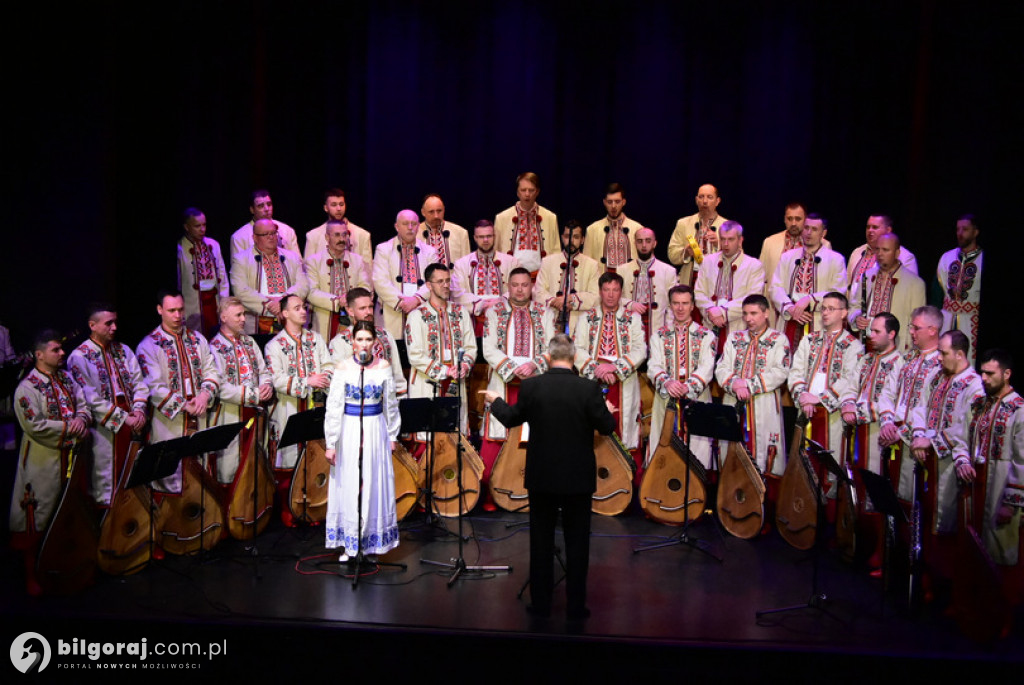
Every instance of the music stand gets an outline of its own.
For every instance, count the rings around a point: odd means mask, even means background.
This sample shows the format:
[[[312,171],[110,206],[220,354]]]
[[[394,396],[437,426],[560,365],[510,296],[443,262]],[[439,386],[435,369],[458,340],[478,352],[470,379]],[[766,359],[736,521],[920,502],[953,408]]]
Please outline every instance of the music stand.
[[[301,443],[302,451],[299,458],[302,462],[303,472],[302,513],[296,517],[293,513],[294,520],[310,525],[312,524],[308,511],[309,498],[307,493],[308,481],[308,460],[302,458],[305,454],[308,442],[324,439],[324,427],[325,407],[316,407],[311,409],[298,412],[289,417],[278,443],[278,449]],[[288,502],[284,505],[291,508],[291,496],[289,491]],[[298,460],[292,474],[292,482],[294,482],[294,472],[298,465]]]
[[[425,512],[425,522],[428,528],[443,530],[446,535],[452,534],[440,521],[440,516],[434,513],[432,481],[434,460],[434,434],[440,432],[447,433],[459,431],[459,402],[457,397],[435,397],[433,398],[407,398],[399,401],[399,407],[402,431],[406,433],[427,432],[426,451],[421,459],[428,459],[423,492],[423,504]]]
[[[152,482],[165,478],[173,474],[185,458],[225,449],[240,432],[243,424],[239,422],[213,427],[199,431],[190,436],[184,436],[144,446],[140,451],[126,482],[126,490],[141,485],[147,486],[150,491],[150,545],[155,543],[155,524],[152,510],[155,502],[152,496]],[[205,507],[200,507],[200,533],[199,538],[201,555],[206,551],[202,541],[205,530]],[[200,481],[201,490],[205,496],[205,485]]]
[[[690,436],[694,435],[732,442],[743,441],[743,434],[735,406],[692,401],[683,403],[681,408],[683,420],[687,430],[686,451],[690,452]],[[675,535],[669,540],[635,548],[634,553],[670,546],[685,545],[698,550],[720,562],[724,560],[712,552],[708,543],[689,534],[689,528],[694,521],[689,520],[689,508],[688,503],[684,507],[684,522],[679,533]],[[691,471],[688,467],[684,491],[689,498]]]
[[[882,574],[882,588],[880,606],[881,612],[884,618],[884,598],[890,586],[892,554],[895,532],[895,522],[897,518],[906,523],[909,519],[899,501],[896,493],[889,479],[864,468],[859,469],[868,496],[875,510],[885,517],[885,523]]]
[[[759,619],[767,615],[787,612],[811,608],[829,616],[839,622],[845,623],[838,617],[823,606],[828,595],[818,590],[820,552],[824,545],[826,520],[825,509],[825,497],[823,487],[814,473],[806,473],[808,481],[812,483],[818,482],[818,487],[814,489],[817,502],[817,521],[812,558],[812,586],[809,598],[805,603],[783,607],[757,611],[754,616]],[[804,449],[809,456],[815,459],[836,477],[837,490],[844,482],[853,486],[844,468],[838,464],[831,452],[815,441],[804,437]],[[808,461],[804,461],[803,468],[808,469],[813,468]]]

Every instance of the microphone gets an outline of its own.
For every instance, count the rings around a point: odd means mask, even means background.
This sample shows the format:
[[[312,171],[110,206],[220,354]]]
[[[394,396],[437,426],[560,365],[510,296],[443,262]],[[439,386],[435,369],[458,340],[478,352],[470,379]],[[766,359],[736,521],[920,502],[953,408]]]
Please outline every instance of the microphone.
[[[368,351],[364,350],[355,355],[355,360],[359,365],[364,366],[368,366],[372,360],[372,355]]]

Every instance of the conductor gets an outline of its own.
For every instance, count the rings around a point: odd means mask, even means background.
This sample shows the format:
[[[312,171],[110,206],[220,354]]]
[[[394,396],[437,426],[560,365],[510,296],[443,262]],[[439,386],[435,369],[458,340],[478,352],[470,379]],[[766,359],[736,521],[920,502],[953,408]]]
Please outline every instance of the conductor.
[[[508,428],[529,422],[530,436],[526,458],[525,483],[530,499],[530,575],[532,604],[526,609],[534,616],[545,617],[550,615],[553,588],[554,536],[558,510],[562,511],[566,558],[567,618],[577,620],[590,616],[586,604],[586,580],[588,571],[591,500],[596,487],[596,461],[593,449],[594,431],[607,435],[614,430],[615,422],[596,382],[576,376],[572,370],[575,353],[573,341],[564,333],[553,336],[549,346],[550,363],[548,371],[542,375],[523,380],[517,403],[510,406],[494,392],[484,391],[493,416]]]

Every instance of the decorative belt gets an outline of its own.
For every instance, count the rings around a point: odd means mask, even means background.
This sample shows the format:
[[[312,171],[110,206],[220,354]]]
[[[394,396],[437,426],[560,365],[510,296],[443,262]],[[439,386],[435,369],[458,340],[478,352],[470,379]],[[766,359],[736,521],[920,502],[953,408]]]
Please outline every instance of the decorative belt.
[[[351,404],[345,404],[345,415],[353,416],[357,416],[361,415],[366,416],[375,416],[383,413],[383,403],[377,403],[373,404],[367,404],[360,407],[359,405]]]

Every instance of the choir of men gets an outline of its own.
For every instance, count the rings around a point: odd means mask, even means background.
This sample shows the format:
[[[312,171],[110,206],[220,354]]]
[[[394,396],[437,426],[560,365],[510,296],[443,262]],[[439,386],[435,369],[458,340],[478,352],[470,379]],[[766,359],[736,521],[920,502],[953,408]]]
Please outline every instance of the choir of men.
[[[1001,350],[983,355],[980,378],[972,367],[978,326],[981,257],[976,220],[967,214],[957,222],[957,249],[944,254],[936,272],[945,295],[942,310],[924,305],[926,291],[913,255],[901,245],[888,216],[869,216],[865,242],[846,261],[828,245],[826,221],[797,203],[786,206],[785,230],[764,240],[760,261],[744,253],[743,226],[718,215],[719,191],[709,183],[698,188],[696,214],[679,220],[667,250],[675,268],[655,258],[656,233],[625,217],[625,191],[617,183],[606,187],[605,217],[584,229],[573,220],[560,230],[555,214],[537,204],[540,185],[535,173],[517,177],[517,204],[474,227],[474,252],[462,227],[447,221],[441,196],[427,195],[419,216],[409,209],[397,213],[394,237],[371,250],[370,233],[345,219],[345,192],[333,187],[324,194],[325,223],[306,234],[304,261],[293,229],[275,219],[268,191],[252,193],[251,220],[232,235],[230,283],[218,243],[206,237],[206,217],[198,208],[185,210],[184,235],[177,247],[180,292],[162,292],[157,308],[162,324],[142,340],[136,353],[116,340],[117,315],[112,306],[95,306],[89,314],[90,336],[68,358],[69,375],[60,370],[64,350],[56,333],[44,333],[34,348],[35,366],[18,388],[15,408],[25,433],[11,509],[12,531],[24,531],[30,510],[40,531],[52,515],[63,475],[61,459],[92,430],[92,496],[99,507],[109,506],[131,439],[166,440],[196,428],[240,421],[248,427],[207,466],[225,486],[236,476],[240,451],[258,437],[247,422],[262,406],[271,411],[270,450],[280,489],[286,489],[299,448],[275,449],[288,418],[313,404],[315,393],[327,391],[333,365],[351,355],[351,323],[374,320],[374,299],[380,303],[384,326],[377,328],[376,355],[390,361],[399,396],[424,397],[447,394],[453,381],[463,398],[461,424],[466,427],[466,383],[480,344],[490,370],[487,389],[514,404],[520,380],[545,372],[547,343],[558,329],[575,337],[579,375],[599,381],[615,408],[618,435],[642,465],[662,428],[669,402],[711,401],[711,382],[716,379],[726,404],[742,409],[749,453],[767,483],[770,504],[787,462],[782,387],[811,422],[808,434],[843,460],[843,428],[854,427],[855,463],[879,474],[892,461],[900,464],[899,495],[909,501],[914,464],[935,451],[939,505],[933,514],[936,532],[952,531],[957,483],[970,482],[983,470],[987,496],[981,530],[994,561],[1011,566],[1019,564],[1019,520],[1024,501],[1024,402],[1010,385],[1014,362]],[[508,431],[488,411],[481,432],[485,482]],[[641,442],[639,382],[642,374],[654,387],[651,442]],[[716,469],[714,441],[692,435],[689,446],[704,466]],[[181,468],[154,486],[170,494],[181,491]],[[278,331],[263,351],[247,333]],[[204,333],[212,333],[219,308],[219,332],[207,343]],[[693,243],[704,257],[698,267]]]

